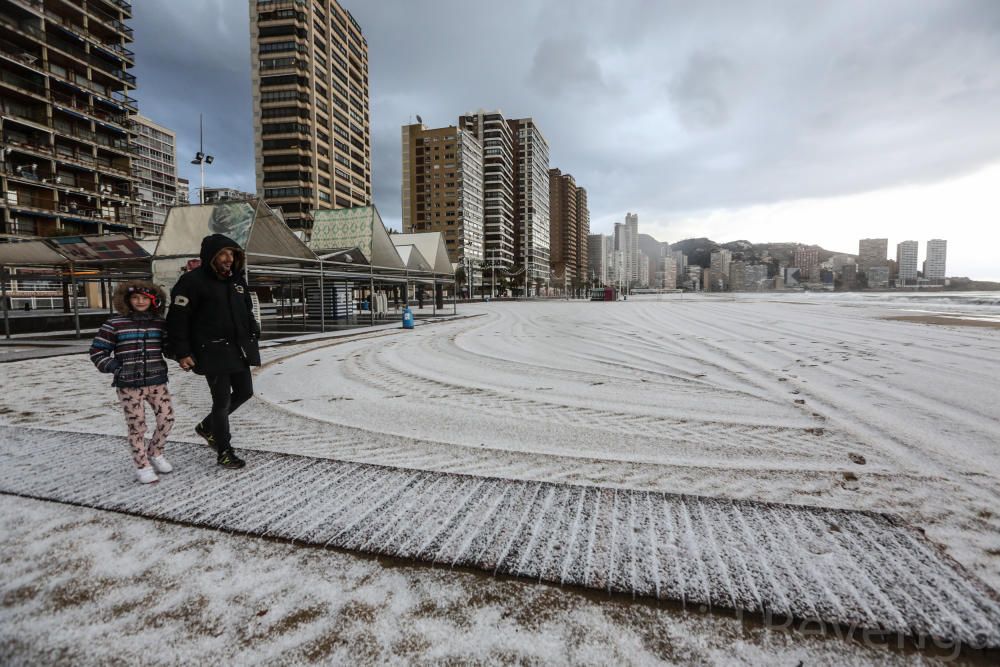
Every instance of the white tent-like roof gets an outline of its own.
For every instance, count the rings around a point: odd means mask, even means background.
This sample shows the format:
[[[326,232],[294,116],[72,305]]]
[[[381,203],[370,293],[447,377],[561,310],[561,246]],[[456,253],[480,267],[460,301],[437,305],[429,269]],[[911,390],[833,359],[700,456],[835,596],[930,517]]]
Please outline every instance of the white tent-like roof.
[[[157,245],[153,265],[154,280],[168,288],[172,287],[189,259],[199,257],[202,238],[211,234],[223,234],[234,240],[246,252],[248,265],[273,265],[294,263],[298,260],[315,260],[316,256],[283,222],[277,214],[261,199],[176,207],[170,209]]]
[[[409,245],[396,245],[396,249],[405,264],[407,269],[411,271],[420,271],[431,272],[432,268],[430,264],[416,248],[417,247],[411,244]]]
[[[398,247],[411,245],[415,247],[431,266],[434,273],[452,275],[453,271],[447,252],[443,236],[440,232],[427,232],[423,233],[397,234],[391,235],[392,242]]]
[[[404,269],[405,265],[395,248],[377,210],[374,206],[326,210],[313,210],[314,221],[309,246],[317,254],[326,255],[338,250],[358,248],[373,267],[385,269]]]

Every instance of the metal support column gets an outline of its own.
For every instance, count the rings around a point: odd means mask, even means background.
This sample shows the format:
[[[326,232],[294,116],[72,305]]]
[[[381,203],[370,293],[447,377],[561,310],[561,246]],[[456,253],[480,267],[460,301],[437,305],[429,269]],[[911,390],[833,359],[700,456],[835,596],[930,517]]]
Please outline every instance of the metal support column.
[[[303,330],[308,330],[308,325],[306,307],[306,282],[304,276],[301,280],[301,294],[302,316],[302,322]]]
[[[75,335],[78,340],[81,334],[80,327],[79,308],[79,304],[77,296],[77,284],[74,265],[70,263],[71,292],[71,296],[74,316],[75,330]]]
[[[7,296],[7,285],[9,274],[7,268],[0,266],[0,292],[2,292],[2,305],[5,333],[5,338],[10,340],[11,336],[10,330],[9,311]]]
[[[325,333],[325,323],[326,319],[325,314],[325,289],[323,267],[322,260],[319,265],[319,271],[320,269],[319,278],[320,302],[320,307],[321,311],[320,315],[321,323],[321,332]]]

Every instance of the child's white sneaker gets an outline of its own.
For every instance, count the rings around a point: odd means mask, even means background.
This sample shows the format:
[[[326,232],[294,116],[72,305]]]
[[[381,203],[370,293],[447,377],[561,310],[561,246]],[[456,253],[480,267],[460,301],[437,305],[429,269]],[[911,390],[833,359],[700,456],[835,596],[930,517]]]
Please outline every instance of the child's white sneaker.
[[[146,484],[158,482],[159,478],[152,466],[136,469],[136,476],[138,481],[143,484]]]
[[[154,456],[149,459],[153,467],[157,473],[170,473],[173,469],[173,467],[165,457],[161,455],[162,456]]]

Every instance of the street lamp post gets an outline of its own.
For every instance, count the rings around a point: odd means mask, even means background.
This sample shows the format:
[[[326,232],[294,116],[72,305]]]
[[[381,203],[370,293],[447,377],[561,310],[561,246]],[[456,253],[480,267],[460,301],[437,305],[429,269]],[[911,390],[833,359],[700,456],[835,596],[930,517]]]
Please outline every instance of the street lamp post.
[[[203,142],[203,127],[202,114],[199,114],[199,150],[190,164],[200,165],[200,181],[199,204],[204,204],[205,174],[204,169],[206,164],[212,164],[214,157],[204,153]]]

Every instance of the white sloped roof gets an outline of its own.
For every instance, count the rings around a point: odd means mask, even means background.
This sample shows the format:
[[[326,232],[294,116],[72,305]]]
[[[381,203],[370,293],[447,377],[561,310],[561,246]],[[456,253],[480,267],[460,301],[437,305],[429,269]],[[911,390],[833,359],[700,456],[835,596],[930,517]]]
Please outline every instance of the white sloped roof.
[[[448,257],[443,236],[440,232],[426,232],[424,233],[396,234],[391,235],[392,242],[397,246],[413,245],[428,262],[436,274],[453,274],[452,265]]]
[[[413,244],[408,245],[397,245],[396,249],[402,259],[408,270],[417,271],[425,271],[429,272],[433,270],[430,264]]]

